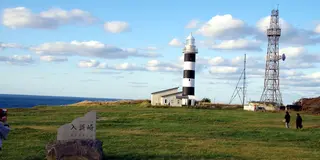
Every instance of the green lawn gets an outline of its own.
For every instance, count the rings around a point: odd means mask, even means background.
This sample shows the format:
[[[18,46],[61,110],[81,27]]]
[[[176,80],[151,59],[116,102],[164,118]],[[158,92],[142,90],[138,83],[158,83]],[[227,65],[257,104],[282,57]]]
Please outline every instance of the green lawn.
[[[91,110],[97,110],[99,118],[97,122],[97,138],[104,142],[103,149],[108,159],[217,159],[250,159],[254,160],[263,159],[320,159],[320,116],[310,115],[301,113],[304,121],[304,130],[298,131],[294,128],[286,129],[282,121],[284,113],[277,113],[251,112],[239,110],[214,110],[182,108],[148,108],[138,105],[120,105],[122,106],[73,107],[41,107],[29,109],[10,109],[8,119],[12,129],[9,135],[8,140],[4,141],[3,151],[0,154],[0,160],[36,160],[45,159],[45,146],[48,142],[56,139],[56,131],[59,126],[69,122]],[[294,127],[295,113],[291,112],[292,118],[291,126]]]

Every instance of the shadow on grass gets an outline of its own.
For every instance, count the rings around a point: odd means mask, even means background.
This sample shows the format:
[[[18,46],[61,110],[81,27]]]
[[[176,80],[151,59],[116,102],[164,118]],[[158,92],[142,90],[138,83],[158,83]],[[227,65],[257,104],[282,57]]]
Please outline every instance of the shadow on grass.
[[[137,160],[158,159],[223,159],[238,160],[242,160],[246,159],[241,157],[230,155],[232,154],[213,154],[200,156],[196,155],[189,156],[187,155],[166,155],[162,154],[156,155],[149,154],[151,155],[137,154],[133,154],[135,153],[130,154],[114,155],[109,155],[104,153],[103,160],[132,160],[136,159]]]
[[[44,160],[44,157],[38,156],[34,157],[33,155],[32,157],[30,156],[23,159],[24,160]]]
[[[103,160],[139,160],[158,159],[220,159],[239,160],[243,160],[246,158],[236,157],[238,156],[233,156],[229,154],[215,154],[199,156],[195,156],[179,155],[149,155],[137,154],[132,153],[132,154],[113,155],[108,155],[104,154],[103,156]],[[23,159],[24,160],[44,160],[45,158],[41,156],[29,156]]]

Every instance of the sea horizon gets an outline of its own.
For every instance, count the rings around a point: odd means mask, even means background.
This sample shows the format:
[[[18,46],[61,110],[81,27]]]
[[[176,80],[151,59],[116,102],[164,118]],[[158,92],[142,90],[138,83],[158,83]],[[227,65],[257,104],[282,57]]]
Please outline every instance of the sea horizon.
[[[61,96],[41,95],[35,95],[15,94],[0,94],[0,108],[30,108],[36,106],[60,106],[72,104],[87,100],[90,101],[111,101],[124,100],[128,100],[130,99],[112,98],[105,98],[85,97],[65,96]]]

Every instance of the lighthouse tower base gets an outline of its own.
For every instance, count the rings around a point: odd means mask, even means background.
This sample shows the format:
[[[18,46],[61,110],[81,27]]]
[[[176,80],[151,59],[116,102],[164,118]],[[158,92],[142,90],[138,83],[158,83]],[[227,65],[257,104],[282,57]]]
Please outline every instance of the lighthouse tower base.
[[[195,96],[189,96],[191,95],[187,96],[183,96],[182,99],[182,106],[195,106],[196,105],[196,101]]]

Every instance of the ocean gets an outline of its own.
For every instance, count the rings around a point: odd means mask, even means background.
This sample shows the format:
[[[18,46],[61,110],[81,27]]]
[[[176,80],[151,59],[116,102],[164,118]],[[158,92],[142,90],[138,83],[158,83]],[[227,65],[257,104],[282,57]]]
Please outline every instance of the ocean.
[[[66,105],[75,103],[80,102],[85,100],[92,101],[112,101],[121,100],[119,99],[99,98],[95,98],[75,97],[70,97],[52,96],[48,96],[28,95],[18,95],[4,94],[0,94],[0,108],[28,108],[40,105]]]

